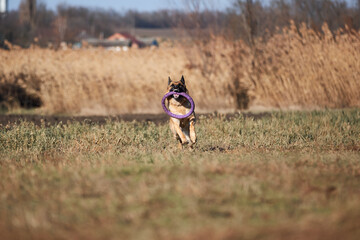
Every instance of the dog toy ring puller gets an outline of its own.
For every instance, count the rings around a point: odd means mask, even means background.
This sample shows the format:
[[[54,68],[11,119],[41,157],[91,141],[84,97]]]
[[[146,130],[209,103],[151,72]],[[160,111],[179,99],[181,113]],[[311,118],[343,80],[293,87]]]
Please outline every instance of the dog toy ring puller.
[[[194,112],[195,106],[193,99],[187,94],[183,92],[178,93],[176,92],[167,92],[162,99],[162,106],[165,112],[171,117],[173,117],[179,119],[187,118],[188,117]],[[191,109],[190,110],[187,114],[183,115],[177,115],[172,113],[167,109],[165,105],[165,100],[170,96],[175,94],[180,95],[184,97],[189,101],[191,105]]]

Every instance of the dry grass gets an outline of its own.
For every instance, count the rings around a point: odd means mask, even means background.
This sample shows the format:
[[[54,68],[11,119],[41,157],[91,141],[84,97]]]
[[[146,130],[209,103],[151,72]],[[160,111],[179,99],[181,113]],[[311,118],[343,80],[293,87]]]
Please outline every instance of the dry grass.
[[[205,81],[198,72],[185,70],[186,60],[183,51],[177,48],[155,49],[133,50],[126,52],[115,53],[100,49],[96,49],[75,51],[71,50],[65,51],[55,51],[43,49],[33,49],[7,52],[1,51],[1,58],[6,60],[1,62],[0,67],[2,75],[1,80],[2,84],[15,82],[33,94],[40,96],[44,104],[42,110],[48,113],[99,114],[134,113],[161,113],[160,101],[167,88],[167,79],[169,75],[174,79],[180,79],[182,74],[184,74],[199,109],[213,111],[224,106],[231,107],[225,103],[226,99],[220,99],[215,105],[211,99],[215,94],[217,89],[211,89],[206,93],[201,92]],[[208,93],[209,97],[202,98]],[[219,83],[218,89],[222,87]]]
[[[304,23],[298,30],[293,23],[289,29],[284,29],[285,34],[278,34],[274,36],[264,45],[260,46],[255,75],[257,76],[254,81],[254,94],[260,104],[268,106],[273,106],[281,108],[288,108],[292,106],[296,106],[312,108],[321,108],[325,107],[336,108],[360,106],[360,96],[358,92],[360,88],[360,36],[359,32],[347,30],[345,31],[341,30],[333,36],[326,24],[322,27],[323,34],[317,33],[307,28]]]
[[[304,26],[297,30],[293,24],[289,29],[284,29],[284,33],[272,36],[265,44],[258,39],[255,52],[240,42],[233,43],[221,38],[212,38],[206,43],[195,41],[195,45],[184,47],[162,47],[158,49],[131,50],[127,52],[114,53],[100,49],[93,49],[57,51],[36,48],[25,50],[0,51],[0,86],[6,90],[0,91],[2,105],[9,109],[23,104],[18,101],[23,94],[16,93],[21,87],[28,96],[30,102],[40,97],[43,104],[41,111],[47,113],[58,113],[81,114],[155,113],[161,112],[160,100],[166,88],[167,76],[178,79],[184,74],[197,107],[197,111],[203,112],[222,111],[233,111],[236,107],[247,106],[241,102],[250,98],[250,107],[261,106],[286,109],[295,107],[302,108],[321,108],[360,107],[360,98],[358,92],[360,88],[360,36],[358,32],[343,30],[332,36],[327,27],[323,27],[324,34],[316,33]]]
[[[74,124],[37,127],[27,121],[17,125],[1,126],[0,145],[0,239],[233,239],[358,239],[360,218],[360,160],[360,135],[359,110],[354,110],[281,113],[260,120],[238,117],[228,121],[221,118],[202,118],[197,125],[199,141],[193,151],[178,151],[167,125],[156,125],[149,123],[109,122],[103,125],[72,123]]]

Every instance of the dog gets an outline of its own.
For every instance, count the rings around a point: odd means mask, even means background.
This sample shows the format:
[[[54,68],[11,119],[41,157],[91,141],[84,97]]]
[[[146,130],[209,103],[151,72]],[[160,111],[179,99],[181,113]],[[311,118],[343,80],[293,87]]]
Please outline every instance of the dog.
[[[183,148],[183,146],[189,144],[189,146],[193,146],[197,140],[195,131],[195,127],[196,117],[194,111],[189,117],[181,119],[170,117],[169,125],[175,139],[179,141],[179,148]],[[188,113],[191,109],[191,105],[189,101],[184,97],[180,95],[174,94],[167,98],[168,107],[169,111],[175,114],[180,115],[184,115]],[[169,76],[168,81],[167,92],[179,92],[179,93],[183,92],[189,94],[186,86],[184,77],[182,76],[180,81],[172,81]]]

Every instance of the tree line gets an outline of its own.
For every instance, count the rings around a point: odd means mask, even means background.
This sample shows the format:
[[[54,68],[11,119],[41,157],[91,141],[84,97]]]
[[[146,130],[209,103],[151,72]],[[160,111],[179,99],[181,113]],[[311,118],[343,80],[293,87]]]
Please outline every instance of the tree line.
[[[360,29],[360,0],[353,1],[352,4],[344,0],[272,0],[268,5],[256,0],[234,0],[231,8],[222,11],[206,8],[206,1],[200,0],[188,0],[191,4],[184,10],[161,10],[150,12],[142,12],[131,10],[122,13],[112,10],[69,6],[61,4],[54,10],[47,8],[46,3],[33,0],[22,0],[18,10],[10,12],[0,17],[0,35],[11,43],[26,47],[35,42],[43,47],[50,43],[57,44],[63,41],[70,42],[78,41],[79,33],[85,33],[89,36],[96,37],[106,37],[119,30],[135,28],[182,28],[187,29],[210,30],[214,34],[225,34],[234,38],[243,38],[251,45],[251,38],[278,31],[292,20],[297,24],[305,23],[316,31],[321,31],[322,24],[326,22],[331,30],[346,27]]]

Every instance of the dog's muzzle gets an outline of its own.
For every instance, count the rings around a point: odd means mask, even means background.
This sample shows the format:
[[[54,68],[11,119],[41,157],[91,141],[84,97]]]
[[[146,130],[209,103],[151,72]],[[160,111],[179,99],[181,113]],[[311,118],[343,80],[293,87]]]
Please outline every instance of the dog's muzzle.
[[[180,92],[179,89],[175,88],[176,89],[172,89],[169,91],[179,93]],[[177,94],[173,94],[173,96],[176,100],[177,99],[181,96]]]

